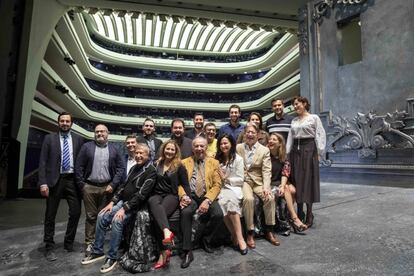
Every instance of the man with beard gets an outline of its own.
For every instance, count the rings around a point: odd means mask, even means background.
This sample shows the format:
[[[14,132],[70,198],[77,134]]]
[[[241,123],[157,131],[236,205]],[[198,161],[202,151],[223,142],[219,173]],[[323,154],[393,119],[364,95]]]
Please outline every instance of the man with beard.
[[[73,245],[81,212],[81,195],[75,182],[74,171],[76,158],[83,143],[83,139],[71,131],[71,128],[73,123],[71,114],[63,111],[58,117],[59,132],[46,135],[42,145],[39,164],[39,179],[38,183],[41,195],[46,198],[46,209],[44,223],[44,240],[46,249],[45,256],[48,261],[53,261],[58,259],[53,251],[54,243],[55,219],[61,198],[66,198],[69,208],[69,217],[64,242],[64,249],[69,252],[73,251]]]
[[[192,140],[184,136],[185,126],[184,120],[177,118],[172,120],[171,125],[171,139],[175,140],[180,147],[181,155],[181,159],[187,158],[187,157],[191,156],[192,152]]]
[[[287,138],[290,128],[293,117],[289,115],[284,113],[284,104],[282,100],[278,98],[274,98],[271,103],[272,107],[272,111],[274,112],[274,116],[270,117],[266,122],[266,131],[270,134],[275,132],[281,134],[287,142]]]
[[[192,140],[196,137],[200,136],[204,136],[203,130],[204,124],[204,117],[202,113],[195,113],[194,116],[193,120],[194,128],[192,129],[186,130],[184,136]]]
[[[234,104],[230,106],[229,111],[230,122],[221,126],[219,130],[218,137],[219,137],[225,133],[231,135],[234,139],[236,141],[241,132],[244,130],[244,125],[240,124],[241,110],[239,106]]]
[[[160,145],[161,147],[162,142],[161,140],[155,137],[155,123],[152,119],[148,118],[146,118],[143,125],[143,136],[137,138],[139,144],[140,143],[144,143],[148,145],[150,149],[150,157],[149,157],[151,161],[154,161],[158,159],[158,152]]]
[[[76,171],[76,180],[79,187],[82,190],[86,216],[85,223],[85,256],[91,252],[93,243],[95,236],[95,229],[97,216],[99,212],[109,201],[112,197],[112,194],[124,178],[125,165],[121,154],[113,145],[108,143],[108,130],[106,126],[102,124],[98,124],[95,128],[95,141],[91,141],[83,145],[77,158]]]

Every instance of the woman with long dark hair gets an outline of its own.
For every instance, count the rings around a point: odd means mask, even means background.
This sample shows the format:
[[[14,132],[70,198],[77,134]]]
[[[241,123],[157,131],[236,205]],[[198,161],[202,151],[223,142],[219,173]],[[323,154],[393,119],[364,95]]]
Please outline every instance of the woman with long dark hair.
[[[163,268],[168,265],[171,253],[169,246],[173,244],[174,240],[174,234],[170,229],[168,218],[178,207],[179,202],[178,195],[178,186],[181,185],[187,193],[191,193],[187,176],[187,172],[185,168],[181,163],[180,154],[180,148],[174,140],[168,140],[161,145],[160,150],[160,157],[156,162],[157,182],[153,192],[154,194],[148,199],[149,208],[158,226],[157,237],[158,244],[162,251],[157,262],[154,266],[155,269]]]
[[[216,159],[220,162],[220,176],[222,180],[222,188],[218,197],[218,202],[223,212],[225,224],[232,236],[233,245],[238,247],[239,251],[243,255],[247,254],[248,249],[243,237],[242,232],[240,218],[242,212],[241,203],[243,197],[242,188],[244,181],[244,165],[243,158],[236,154],[236,144],[232,136],[225,134],[218,138]]]
[[[257,125],[259,129],[258,136],[258,142],[263,145],[266,146],[268,142],[269,136],[269,135],[263,128],[263,120],[261,114],[257,112],[251,112],[248,117],[247,122],[249,122],[253,123]],[[239,136],[237,140],[237,143],[241,143],[244,142],[244,138],[245,136],[243,131]]]
[[[278,186],[278,196],[285,198],[288,209],[290,216],[289,222],[295,233],[304,231],[308,228],[301,221],[298,217],[294,209],[295,197],[296,190],[293,184],[287,181],[289,180],[291,170],[290,163],[287,159],[286,150],[285,144],[283,136],[277,133],[272,133],[269,137],[268,147],[270,151],[272,166],[272,186]]]
[[[293,105],[298,116],[292,120],[287,142],[287,151],[291,163],[292,173],[291,171],[292,180],[296,187],[296,198],[298,206],[298,216],[303,222],[304,218],[309,229],[313,224],[314,216],[312,210],[313,203],[320,201],[319,159],[325,148],[326,142],[326,135],[320,118],[315,114],[309,113],[310,107],[309,101],[304,97],[299,96],[294,98]],[[303,203],[306,203],[306,219],[303,210]]]

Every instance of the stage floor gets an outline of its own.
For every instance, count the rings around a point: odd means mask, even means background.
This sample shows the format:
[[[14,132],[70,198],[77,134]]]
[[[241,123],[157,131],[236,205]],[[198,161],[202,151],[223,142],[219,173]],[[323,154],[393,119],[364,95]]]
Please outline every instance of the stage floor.
[[[180,269],[180,260],[178,256],[172,258],[169,268],[152,273],[159,275],[226,275],[230,274],[251,275],[414,275],[414,189],[321,183],[321,203],[315,204],[314,208],[315,220],[314,227],[308,230],[305,235],[296,235],[292,233],[289,237],[280,237],[282,244],[278,247],[270,245],[266,240],[258,240],[256,249],[249,251],[248,255],[243,256],[230,248],[222,247],[212,254],[208,254],[201,250],[194,250],[195,261],[186,270]],[[42,199],[22,199],[24,200],[3,201],[0,205],[0,275],[99,275],[100,262],[86,266],[80,265],[84,226],[84,217],[81,218],[75,245],[75,253],[66,253],[63,249],[63,237],[66,225],[63,221],[67,212],[67,204],[62,202],[58,217],[55,240],[57,244],[56,253],[59,259],[54,262],[47,262],[43,256],[42,234],[43,230],[42,223],[45,204]],[[127,275],[128,273],[117,267],[110,275]]]

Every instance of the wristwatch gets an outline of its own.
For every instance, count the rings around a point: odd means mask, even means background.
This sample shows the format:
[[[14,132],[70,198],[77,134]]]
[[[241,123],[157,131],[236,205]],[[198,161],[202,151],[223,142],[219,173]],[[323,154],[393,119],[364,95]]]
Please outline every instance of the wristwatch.
[[[212,202],[210,199],[206,198],[207,201],[210,206]]]

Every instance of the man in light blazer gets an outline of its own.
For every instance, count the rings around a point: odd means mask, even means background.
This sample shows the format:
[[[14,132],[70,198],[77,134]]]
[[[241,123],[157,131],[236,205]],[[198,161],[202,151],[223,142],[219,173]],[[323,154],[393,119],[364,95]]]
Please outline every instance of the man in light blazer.
[[[200,237],[202,246],[206,252],[211,253],[214,251],[210,248],[210,244],[215,232],[218,228],[223,220],[223,213],[216,199],[221,189],[221,179],[219,173],[219,162],[212,158],[206,156],[207,140],[202,137],[196,137],[192,142],[192,147],[193,155],[183,160],[182,162],[187,171],[191,190],[191,195],[187,195],[181,185],[178,191],[180,200],[181,214],[181,227],[183,234],[183,244],[182,248],[184,253],[181,265],[182,269],[188,267],[193,260],[191,237],[193,214],[197,211],[199,215],[200,224],[195,237]],[[195,240],[197,243],[199,240]]]
[[[245,166],[245,177],[243,187],[243,204],[242,208],[247,230],[247,245],[251,248],[255,248],[254,231],[254,194],[260,197],[263,202],[263,208],[265,217],[266,229],[266,238],[272,245],[280,245],[279,241],[273,233],[273,228],[275,224],[275,201],[271,191],[271,165],[270,152],[268,148],[258,143],[258,136],[259,128],[254,123],[248,123],[245,128],[245,142],[237,145],[236,150],[239,155],[243,157]]]
[[[53,251],[54,243],[55,221],[56,215],[61,198],[66,198],[69,208],[69,217],[64,242],[64,249],[69,252],[73,251],[73,245],[81,212],[81,195],[75,183],[74,171],[76,158],[83,143],[83,138],[70,131],[73,123],[71,114],[63,111],[58,117],[59,132],[46,135],[42,145],[39,164],[39,176],[38,183],[41,195],[46,197],[46,209],[44,223],[44,240],[46,249],[45,256],[48,261],[53,261],[57,259]]]

